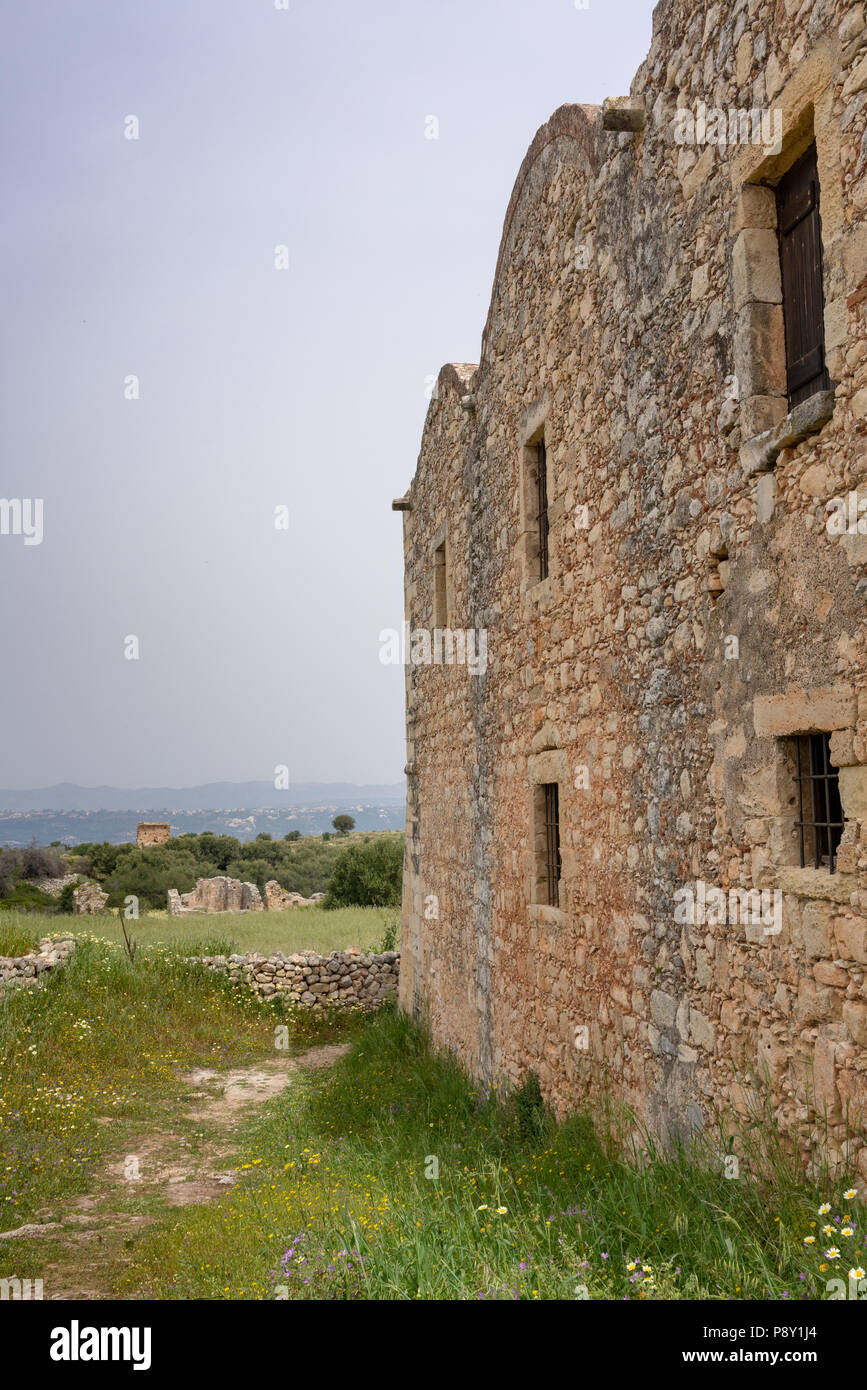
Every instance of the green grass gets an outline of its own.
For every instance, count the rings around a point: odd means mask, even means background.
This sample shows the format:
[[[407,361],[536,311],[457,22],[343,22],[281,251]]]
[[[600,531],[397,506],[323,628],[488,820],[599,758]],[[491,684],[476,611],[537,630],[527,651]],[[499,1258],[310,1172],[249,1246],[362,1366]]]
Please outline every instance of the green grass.
[[[274,1053],[274,1009],[264,1009],[252,993],[232,987],[222,978],[186,967],[174,952],[158,948],[137,955],[134,967],[116,947],[85,938],[67,965],[51,974],[42,988],[4,992],[0,1005],[0,1230],[22,1224],[44,1204],[86,1190],[108,1148],[122,1143],[123,1126],[147,1121],[183,1092],[180,1073],[194,1064],[220,1067],[244,1063]],[[315,1025],[304,1015],[292,1029],[302,1040]]]
[[[169,1226],[147,1233],[137,1245],[124,1281],[125,1295],[175,1299],[482,1299],[664,1298],[669,1299],[825,1298],[825,1281],[840,1269],[822,1269],[819,1201],[833,1202],[831,1216],[849,1213],[858,1224],[853,1238],[837,1237],[845,1267],[864,1262],[862,1207],[842,1200],[843,1183],[817,1190],[780,1154],[771,1177],[728,1179],[714,1154],[651,1151],[642,1163],[631,1163],[583,1116],[555,1126],[531,1080],[516,1096],[503,1100],[481,1094],[450,1056],[433,1053],[420,1028],[387,1008],[365,1024],[350,1054],[327,1075],[313,1075],[272,1103],[250,1131],[238,1162],[243,1181],[220,1203],[186,1211]],[[816,1254],[802,1242],[816,1234]]]
[[[27,954],[37,948],[41,937],[53,932],[58,933],[58,925],[56,917],[44,914],[36,915],[28,912],[12,911],[0,911],[0,955],[13,957]]]
[[[175,1209],[149,1198],[149,1225],[121,1229],[106,1263],[105,1247],[70,1245],[67,1231],[56,1239],[67,1260],[102,1266],[95,1285],[129,1298],[322,1299],[826,1298],[826,1280],[865,1263],[863,1205],[843,1199],[845,1181],[808,1183],[764,1129],[772,1161],[763,1179],[752,1179],[744,1156],[739,1179],[729,1179],[714,1148],[661,1152],[649,1147],[642,1161],[626,1161],[622,1144],[605,1124],[582,1114],[558,1126],[545,1109],[531,1077],[515,1095],[486,1094],[407,1017],[387,1007],[371,1018],[324,1022],[264,1004],[220,978],[185,966],[173,945],[144,947],[132,965],[116,945],[84,937],[74,958],[39,989],[5,994],[0,1004],[0,1230],[37,1218],[64,1219],[76,1194],[93,1193],[120,1218],[134,1210],[105,1186],[106,1156],[124,1154],[137,1133],[189,1135],[189,1089],[180,1078],[191,1066],[234,1067],[274,1056],[274,1020],[288,1021],[292,1048],[342,1036],[352,1043],[350,1054],[326,1072],[298,1071],[290,1087],[233,1130],[239,1184],[214,1202]],[[830,1219],[842,1259],[828,1262],[822,1225]],[[32,1258],[32,1246],[5,1242],[7,1259]],[[845,1238],[836,1217],[851,1216],[854,1234]],[[43,1237],[42,1260],[55,1248]]]
[[[164,913],[149,913],[126,923],[127,931],[142,947],[159,943],[188,950],[190,954],[257,951],[265,954],[278,951],[289,954],[308,949],[325,954],[354,945],[367,953],[380,945],[388,925],[396,926],[399,940],[400,910],[381,908],[347,908],[325,911],[318,906],[271,913],[196,914],[185,918],[170,918]],[[109,912],[90,918],[32,913],[0,912],[0,954],[20,954],[36,945],[41,935],[86,932],[120,945],[123,939],[120,917]],[[3,943],[30,942],[22,949],[6,950]]]

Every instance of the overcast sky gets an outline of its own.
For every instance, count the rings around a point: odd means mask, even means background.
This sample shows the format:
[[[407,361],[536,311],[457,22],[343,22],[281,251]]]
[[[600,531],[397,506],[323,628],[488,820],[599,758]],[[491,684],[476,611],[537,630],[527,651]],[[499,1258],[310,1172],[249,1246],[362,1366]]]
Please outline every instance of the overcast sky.
[[[401,517],[389,509],[414,472],[426,407],[425,382],[447,361],[477,361],[506,206],[527,145],[557,105],[624,94],[651,41],[649,0],[482,0],[288,0],[288,11],[269,0],[5,0],[0,75],[3,211],[0,217],[2,497],[44,500],[42,543],[0,534],[0,787],[36,787],[61,781],[132,786],[271,778],[279,763],[297,780],[399,781],[405,760],[402,669],[379,663],[379,632],[403,621]],[[288,270],[274,265],[277,246],[288,246]],[[275,528],[276,507],[288,507],[288,529]],[[138,660],[125,657],[126,638],[138,638]]]

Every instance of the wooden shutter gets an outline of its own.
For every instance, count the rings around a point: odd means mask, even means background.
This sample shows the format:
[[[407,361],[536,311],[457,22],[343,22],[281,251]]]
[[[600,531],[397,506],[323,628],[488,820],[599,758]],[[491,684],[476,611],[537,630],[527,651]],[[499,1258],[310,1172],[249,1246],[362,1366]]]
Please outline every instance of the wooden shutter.
[[[814,144],[782,179],[777,189],[777,207],[786,345],[787,387],[790,409],[817,392],[829,388],[830,380],[825,361],[823,311],[824,307],[818,171],[816,149]]]

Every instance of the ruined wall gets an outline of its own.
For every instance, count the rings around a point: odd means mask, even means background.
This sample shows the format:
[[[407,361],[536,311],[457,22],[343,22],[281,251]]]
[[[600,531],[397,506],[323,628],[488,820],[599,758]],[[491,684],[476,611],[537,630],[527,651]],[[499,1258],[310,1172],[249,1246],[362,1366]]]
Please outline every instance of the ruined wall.
[[[137,829],[137,836],[136,843],[139,848],[164,844],[171,838],[171,827],[169,823],[139,823]]]
[[[407,621],[411,630],[435,627],[434,551],[446,538],[450,626],[487,631],[487,668],[407,661],[408,806],[400,998],[485,1081],[517,1079],[532,1068],[561,1112],[607,1085],[662,1131],[764,1106],[803,1153],[851,1157],[867,1180],[863,1133],[867,1075],[867,683],[867,535],[829,535],[827,502],[858,489],[866,496],[867,304],[867,32],[862,5],[739,2],[729,6],[659,5],[650,52],[619,108],[561,107],[532,140],[507,212],[479,366],[445,366],[429,409],[416,476],[403,500]],[[816,135],[821,198],[827,360],[833,387],[792,417],[785,398],[785,357],[772,185]],[[847,823],[837,873],[799,867],[790,735],[830,730]],[[721,890],[763,888],[782,893],[780,927],[676,920],[677,892],[700,881]],[[684,143],[676,112],[706,107],[779,111],[781,142]],[[554,780],[559,784],[562,868],[559,908],[536,901],[535,787]],[[534,583],[528,447],[544,428],[548,465],[550,577]]]
[[[169,916],[181,916],[194,914],[268,910],[273,911],[293,910],[303,906],[315,906],[324,899],[325,893],[317,893],[306,899],[300,894],[283,889],[277,880],[266,881],[264,898],[255,883],[241,881],[224,875],[210,878],[198,878],[194,889],[183,895],[175,889],[167,890],[167,911]]]
[[[106,908],[109,894],[101,889],[97,883],[85,882],[73,891],[73,914],[78,915],[93,915],[103,912]]]
[[[167,911],[169,916],[180,916],[202,913],[215,913],[265,910],[262,897],[256,884],[221,875],[209,878],[198,878],[194,889],[181,895],[175,888],[167,891]]]

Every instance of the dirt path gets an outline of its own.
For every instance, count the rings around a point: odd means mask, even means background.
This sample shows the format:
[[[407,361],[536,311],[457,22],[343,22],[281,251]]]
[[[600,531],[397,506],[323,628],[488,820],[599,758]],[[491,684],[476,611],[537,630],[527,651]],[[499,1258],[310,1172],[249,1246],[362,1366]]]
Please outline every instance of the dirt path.
[[[348,1051],[348,1044],[318,1046],[298,1055],[261,1061],[248,1067],[222,1071],[197,1067],[182,1078],[187,1090],[181,1105],[165,1116],[166,1124],[125,1138],[124,1151],[108,1156],[97,1191],[68,1200],[63,1211],[45,1211],[42,1220],[0,1234],[0,1252],[3,1240],[32,1241],[32,1265],[41,1267],[45,1299],[100,1299],[111,1296],[112,1285],[138,1233],[169,1208],[216,1201],[234,1185],[238,1174],[226,1163],[236,1150],[239,1130],[249,1121],[256,1108],[288,1088],[300,1069],[328,1067]]]

